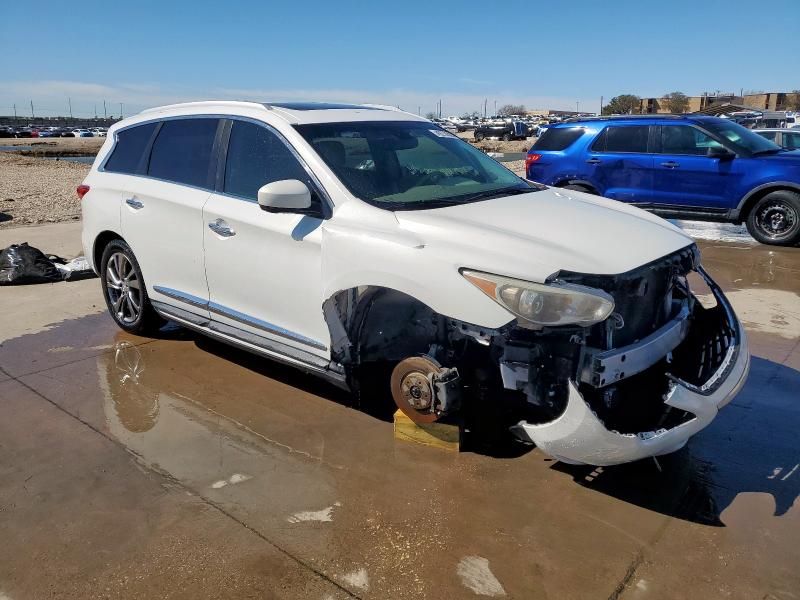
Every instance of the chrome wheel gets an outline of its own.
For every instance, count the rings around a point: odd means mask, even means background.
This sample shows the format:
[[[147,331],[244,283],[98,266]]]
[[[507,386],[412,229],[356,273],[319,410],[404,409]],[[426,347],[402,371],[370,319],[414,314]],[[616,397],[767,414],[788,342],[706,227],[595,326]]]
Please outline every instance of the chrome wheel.
[[[142,307],[142,295],[141,282],[131,261],[124,253],[118,251],[111,254],[107,262],[106,273],[106,289],[111,307],[117,320],[127,325],[135,323],[140,318]]]
[[[764,235],[772,239],[779,240],[791,234],[798,225],[798,215],[792,206],[779,201],[766,204],[757,211],[756,218],[756,223]]]

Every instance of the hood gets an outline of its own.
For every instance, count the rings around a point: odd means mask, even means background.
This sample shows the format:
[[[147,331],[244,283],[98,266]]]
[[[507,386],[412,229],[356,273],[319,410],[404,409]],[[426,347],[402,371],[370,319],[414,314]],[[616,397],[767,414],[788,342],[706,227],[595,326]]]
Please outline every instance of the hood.
[[[451,260],[455,265],[535,281],[543,281],[558,270],[597,274],[616,274],[626,272],[692,244],[692,238],[667,221],[629,205],[579,192],[548,188],[541,191],[432,210],[398,211],[395,215],[401,228],[417,236],[424,242],[426,251],[437,252],[437,259]]]

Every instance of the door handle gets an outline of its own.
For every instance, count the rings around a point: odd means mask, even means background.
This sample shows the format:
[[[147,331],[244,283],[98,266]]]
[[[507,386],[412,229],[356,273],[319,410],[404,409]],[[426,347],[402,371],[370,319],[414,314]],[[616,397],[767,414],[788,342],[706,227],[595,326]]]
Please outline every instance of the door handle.
[[[681,165],[677,162],[673,161],[669,161],[660,163],[663,167],[669,168],[673,169],[678,167]]]
[[[598,164],[602,162],[601,159],[597,158],[592,158],[588,159],[584,162],[591,164]]]
[[[125,201],[127,205],[136,210],[138,210],[144,207],[144,205],[141,201],[137,200],[134,198],[129,198],[125,200]]]
[[[235,231],[222,219],[215,219],[217,220],[208,223],[208,227],[213,231],[219,235],[223,237],[231,237],[235,235]]]

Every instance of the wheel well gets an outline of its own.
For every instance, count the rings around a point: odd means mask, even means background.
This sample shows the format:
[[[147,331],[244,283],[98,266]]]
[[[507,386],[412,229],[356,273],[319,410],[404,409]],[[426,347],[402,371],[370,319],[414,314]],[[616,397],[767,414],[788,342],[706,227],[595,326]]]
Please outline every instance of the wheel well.
[[[755,204],[765,196],[776,191],[786,191],[793,192],[796,194],[800,194],[800,189],[789,186],[777,185],[759,191],[748,197],[741,209],[738,216],[738,223],[742,223],[746,221],[749,214]]]
[[[590,192],[597,193],[596,188],[591,184],[581,180],[569,179],[565,179],[558,182],[554,187],[564,187],[568,185],[576,185],[585,188]]]
[[[396,361],[417,354],[426,352],[431,344],[439,338],[445,320],[430,307],[409,295],[394,289],[380,286],[364,286],[340,291],[324,303],[323,307],[331,334],[334,359],[357,364],[375,361]]]
[[[95,240],[93,250],[93,263],[96,271],[99,273],[100,269],[100,263],[104,249],[110,242],[117,239],[122,240],[122,236],[112,231],[104,231],[99,234]]]

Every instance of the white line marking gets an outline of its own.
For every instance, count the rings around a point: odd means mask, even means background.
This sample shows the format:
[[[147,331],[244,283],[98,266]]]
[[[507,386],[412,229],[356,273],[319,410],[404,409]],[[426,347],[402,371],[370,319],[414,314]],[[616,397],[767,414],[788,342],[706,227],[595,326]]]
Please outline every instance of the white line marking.
[[[245,482],[253,478],[254,477],[244,474],[235,473],[227,480],[221,480],[214,482],[211,486],[211,488],[216,489],[220,489],[228,485],[233,485]]]

